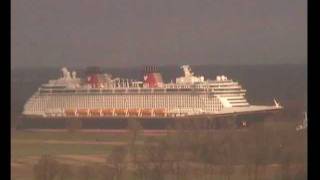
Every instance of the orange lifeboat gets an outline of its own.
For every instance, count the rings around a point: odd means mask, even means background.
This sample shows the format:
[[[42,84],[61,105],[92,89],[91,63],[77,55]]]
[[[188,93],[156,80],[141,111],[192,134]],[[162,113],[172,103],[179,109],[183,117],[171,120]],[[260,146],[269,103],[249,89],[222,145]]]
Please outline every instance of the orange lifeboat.
[[[166,116],[166,112],[164,108],[160,109],[155,109],[154,112],[155,116]]]
[[[67,109],[64,111],[66,116],[76,116],[76,110],[74,109]]]
[[[79,116],[88,116],[89,114],[89,113],[88,109],[78,109],[77,113],[78,113]]]
[[[144,116],[152,116],[152,109],[142,109],[141,111],[141,115]]]
[[[106,116],[112,116],[113,114],[113,109],[103,109],[102,112],[103,115]]]
[[[100,109],[91,109],[90,111],[90,115],[93,116],[100,116]]]
[[[128,109],[128,112],[129,116],[139,116],[139,109]]]
[[[115,112],[117,116],[125,116],[127,114],[127,110],[125,109],[115,109]]]

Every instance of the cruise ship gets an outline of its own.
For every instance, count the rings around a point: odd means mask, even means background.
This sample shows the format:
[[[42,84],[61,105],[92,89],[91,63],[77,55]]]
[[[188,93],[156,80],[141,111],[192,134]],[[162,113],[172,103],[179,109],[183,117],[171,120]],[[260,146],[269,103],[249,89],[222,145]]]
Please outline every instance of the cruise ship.
[[[25,121],[37,120],[38,124],[45,124],[57,122],[65,123],[68,120],[82,120],[84,125],[90,123],[99,126],[104,122],[117,121],[121,121],[129,119],[139,119],[143,121],[162,120],[204,119],[223,119],[238,117],[238,124],[246,126],[251,115],[260,115],[265,116],[277,112],[283,108],[274,98],[274,105],[251,105],[246,98],[246,90],[237,82],[223,75],[219,75],[212,79],[207,79],[203,76],[198,76],[193,73],[189,65],[183,65],[180,67],[183,72],[182,76],[176,78],[175,82],[164,82],[161,73],[153,66],[146,67],[143,79],[140,81],[115,77],[110,74],[95,70],[88,71],[85,78],[79,78],[75,71],[70,72],[67,68],[62,67],[62,77],[41,85],[24,106],[23,115]]]

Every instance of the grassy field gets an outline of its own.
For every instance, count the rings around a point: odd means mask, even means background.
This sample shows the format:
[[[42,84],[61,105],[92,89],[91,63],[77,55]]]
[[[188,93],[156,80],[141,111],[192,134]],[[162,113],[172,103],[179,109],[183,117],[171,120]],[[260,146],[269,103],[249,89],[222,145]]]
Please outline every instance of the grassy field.
[[[126,133],[114,133],[80,132],[72,132],[64,131],[66,132],[26,131],[16,131],[12,133],[11,140],[11,156],[12,178],[15,179],[33,179],[33,165],[37,162],[41,155],[49,154],[57,157],[60,161],[64,161],[72,164],[77,165],[89,162],[104,162],[106,157],[115,146],[123,144],[126,144],[128,137]]]
[[[107,133],[93,132],[87,133],[89,132],[83,132],[79,131],[77,132],[59,131],[16,131],[13,135],[13,139],[11,140],[31,140],[29,139],[36,140],[60,140],[69,141],[67,140],[74,141],[87,141],[85,140],[92,141],[121,141],[125,140],[126,136],[126,133]]]
[[[160,174],[166,174],[166,179],[177,179],[176,175],[179,173],[179,178],[188,179],[193,179],[198,176],[202,179],[225,179],[226,177],[220,175],[230,172],[231,179],[243,180],[248,179],[247,172],[247,167],[252,175],[253,171],[252,163],[248,168],[246,162],[255,162],[255,158],[262,159],[266,164],[262,164],[258,170],[260,179],[270,180],[273,179],[283,179],[283,172],[291,172],[293,178],[304,180],[305,174],[301,170],[306,169],[306,164],[303,164],[306,152],[306,132],[295,132],[295,123],[289,122],[277,122],[275,123],[265,123],[263,129],[255,128],[238,130],[190,131],[164,131],[145,130],[139,132],[135,140],[137,156],[141,160],[146,158],[156,165],[163,168],[167,166],[161,165],[167,158],[176,160],[184,158],[180,163],[179,167],[175,164],[166,164],[170,171],[162,169],[144,170],[144,172],[155,173],[159,170]],[[80,130],[73,132],[66,130],[18,130],[12,131],[11,140],[11,173],[12,179],[19,180],[30,180],[34,179],[34,167],[43,159],[43,155],[52,155],[54,160],[58,161],[60,165],[69,165],[76,175],[70,176],[75,179],[99,179],[109,169],[102,169],[106,166],[113,167],[119,162],[124,162],[129,170],[133,165],[133,153],[130,149],[129,143],[133,133],[125,130],[115,131],[114,130],[96,131]],[[138,180],[132,171],[126,171],[124,179],[134,180]],[[220,160],[229,157],[230,162],[240,162],[231,166],[226,166],[229,164],[219,164]],[[289,158],[291,165],[287,167],[280,164],[281,156],[284,160]],[[216,169],[213,174],[206,164],[211,161],[216,163],[212,167]],[[130,152],[128,157],[125,153],[121,153],[121,146],[126,146]],[[139,168],[150,167],[151,164],[140,164]],[[113,171],[109,171],[108,176],[111,176]],[[300,174],[302,174],[302,178],[296,178]],[[189,174],[186,178],[182,174]],[[183,167],[187,168],[184,173]],[[158,146],[153,146],[157,143]]]
[[[99,145],[93,144],[95,145],[79,144],[58,144],[34,143],[30,143],[26,144],[22,143],[13,143],[11,147],[13,150],[12,154],[12,158],[13,160],[25,157],[32,156],[40,156],[45,154],[58,155],[66,155],[71,154],[76,155],[97,154],[106,154],[111,151],[111,146],[113,145]]]
[[[16,131],[13,135],[11,140],[12,158],[13,160],[29,156],[39,156],[45,154],[61,155],[68,154],[82,155],[87,154],[105,154],[109,152],[112,147],[112,142],[125,142],[127,138],[127,134],[117,135],[108,133],[104,133],[72,132],[48,132],[20,131]],[[104,144],[104,142],[111,142],[108,144]],[[90,142],[95,143],[90,145]]]

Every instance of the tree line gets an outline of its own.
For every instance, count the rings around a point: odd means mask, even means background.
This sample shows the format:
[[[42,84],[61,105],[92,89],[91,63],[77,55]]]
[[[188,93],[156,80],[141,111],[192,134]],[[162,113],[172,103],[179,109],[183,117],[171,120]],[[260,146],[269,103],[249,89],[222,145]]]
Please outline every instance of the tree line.
[[[287,122],[266,123],[262,122],[245,129],[237,130],[209,130],[201,128],[203,126],[194,122],[181,122],[173,128],[169,129],[165,136],[153,137],[149,137],[143,136],[143,129],[137,120],[129,121],[128,130],[127,146],[116,146],[107,156],[104,164],[86,165],[76,169],[64,164],[58,162],[55,157],[47,155],[41,157],[39,161],[34,167],[35,179],[39,180],[68,179],[94,179],[117,180],[131,179],[134,180],[189,180],[198,179],[202,180],[221,179],[228,180],[235,179],[258,180],[266,179],[297,180],[307,179],[307,141],[306,132],[299,132],[295,131],[294,124]]]

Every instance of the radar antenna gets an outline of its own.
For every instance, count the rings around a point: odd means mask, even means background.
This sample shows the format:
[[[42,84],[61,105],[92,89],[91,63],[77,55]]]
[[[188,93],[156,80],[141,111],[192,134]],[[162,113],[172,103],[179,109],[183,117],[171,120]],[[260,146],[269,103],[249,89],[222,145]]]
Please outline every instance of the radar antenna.
[[[280,107],[280,103],[276,101],[275,97],[274,99],[275,107]]]
[[[188,65],[183,65],[179,68],[183,69],[185,76],[185,77],[189,77],[194,75],[194,74],[191,70],[190,66]]]
[[[67,69],[68,68],[64,67],[60,70],[62,70],[64,80],[65,79],[70,79],[71,78],[70,73]]]

